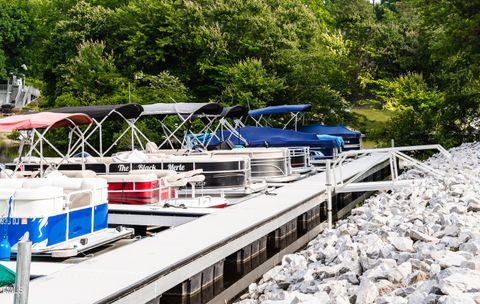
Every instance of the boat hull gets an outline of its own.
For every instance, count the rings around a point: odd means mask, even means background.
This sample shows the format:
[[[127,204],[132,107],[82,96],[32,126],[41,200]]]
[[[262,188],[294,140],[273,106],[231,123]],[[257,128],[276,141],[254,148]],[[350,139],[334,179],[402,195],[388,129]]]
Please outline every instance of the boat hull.
[[[107,218],[108,208],[107,203],[91,206],[80,208],[71,211],[44,217],[13,217],[9,220],[3,217],[0,227],[0,231],[4,230],[6,225],[8,225],[8,240],[13,249],[20,240],[26,236],[31,241],[33,249],[46,249],[74,239],[81,238],[93,232],[100,231],[107,228],[108,223]]]

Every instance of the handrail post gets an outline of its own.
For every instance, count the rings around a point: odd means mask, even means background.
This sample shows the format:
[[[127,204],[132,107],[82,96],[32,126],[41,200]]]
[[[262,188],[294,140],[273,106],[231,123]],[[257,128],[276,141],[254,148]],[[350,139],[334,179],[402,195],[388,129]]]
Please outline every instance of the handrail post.
[[[27,304],[28,302],[29,285],[30,277],[31,251],[32,244],[31,241],[20,241],[18,244],[18,251],[16,265],[16,277],[14,291],[14,304]]]
[[[332,210],[332,194],[331,173],[331,160],[327,160],[326,163],[326,182],[327,200],[327,204],[328,224],[328,228],[331,229],[332,227],[332,217],[333,219]]]

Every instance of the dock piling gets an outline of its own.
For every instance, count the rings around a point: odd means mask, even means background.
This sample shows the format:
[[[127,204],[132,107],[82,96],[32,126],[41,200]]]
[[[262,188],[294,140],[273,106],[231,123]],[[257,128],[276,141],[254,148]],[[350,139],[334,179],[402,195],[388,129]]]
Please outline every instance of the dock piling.
[[[31,250],[32,245],[31,241],[22,241],[18,243],[18,251],[16,265],[16,278],[15,282],[14,295],[14,304],[27,304],[28,302],[29,285],[30,279]]]
[[[328,228],[331,229],[332,227],[332,195],[331,174],[331,160],[327,160],[326,163],[326,184],[327,200],[327,204],[328,224]]]

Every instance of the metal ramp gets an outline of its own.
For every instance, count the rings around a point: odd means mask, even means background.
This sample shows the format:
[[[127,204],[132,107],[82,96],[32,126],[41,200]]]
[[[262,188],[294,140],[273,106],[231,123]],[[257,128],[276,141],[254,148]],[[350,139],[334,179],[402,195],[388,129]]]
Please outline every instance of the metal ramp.
[[[355,183],[351,183],[335,189],[335,193],[344,193],[372,191],[381,191],[386,190],[397,189],[407,187],[411,187],[420,184],[423,180],[399,180],[394,182],[390,181],[370,182]]]
[[[326,160],[326,168],[327,208],[329,229],[332,227],[332,193],[364,192],[369,191],[381,191],[401,188],[415,185],[422,182],[422,180],[409,180],[399,179],[399,160],[403,161],[406,165],[416,168],[428,174],[443,178],[446,174],[437,170],[422,162],[404,153],[410,151],[435,150],[444,155],[448,163],[452,166],[452,158],[450,153],[439,144],[431,145],[408,146],[374,149],[353,150],[342,152],[334,161]],[[388,158],[390,164],[391,180],[387,181],[366,182],[356,183],[354,181],[371,169],[375,164],[363,169],[345,182],[343,176],[343,168],[348,159],[366,155],[383,155]]]

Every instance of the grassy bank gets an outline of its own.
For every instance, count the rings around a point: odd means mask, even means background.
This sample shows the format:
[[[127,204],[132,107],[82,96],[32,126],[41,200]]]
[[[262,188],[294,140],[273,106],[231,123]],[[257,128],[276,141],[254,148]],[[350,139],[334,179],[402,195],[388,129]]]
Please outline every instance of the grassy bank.
[[[388,140],[383,139],[382,134],[383,134],[387,124],[392,115],[393,114],[389,111],[381,109],[369,108],[356,108],[352,111],[358,115],[359,120],[357,127],[362,133],[366,135],[363,142],[364,144],[364,148],[373,148],[388,145]]]

